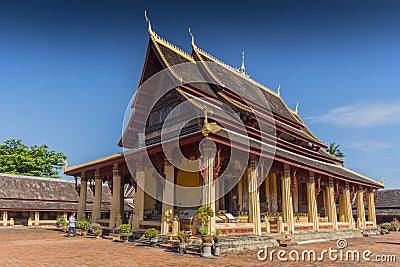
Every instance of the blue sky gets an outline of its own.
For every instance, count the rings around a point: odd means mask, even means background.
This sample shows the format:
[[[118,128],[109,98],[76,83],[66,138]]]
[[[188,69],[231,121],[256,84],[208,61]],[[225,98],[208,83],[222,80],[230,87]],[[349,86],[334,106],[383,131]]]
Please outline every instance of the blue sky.
[[[121,134],[124,112],[138,84],[148,40],[147,26],[142,13],[147,9],[153,28],[158,34],[190,53],[190,39],[187,29],[191,27],[198,46],[236,68],[241,65],[241,52],[245,51],[247,72],[255,79],[273,89],[281,85],[281,96],[292,109],[299,100],[299,113],[314,133],[326,143],[337,141],[346,155],[345,166],[379,180],[384,176],[388,188],[399,188],[400,158],[399,146],[400,114],[400,1],[243,1],[238,3],[205,1],[190,2],[158,1],[59,1],[0,1],[0,126],[0,140],[19,138],[29,145],[46,143],[53,149],[67,153],[69,166],[120,152],[117,143]]]

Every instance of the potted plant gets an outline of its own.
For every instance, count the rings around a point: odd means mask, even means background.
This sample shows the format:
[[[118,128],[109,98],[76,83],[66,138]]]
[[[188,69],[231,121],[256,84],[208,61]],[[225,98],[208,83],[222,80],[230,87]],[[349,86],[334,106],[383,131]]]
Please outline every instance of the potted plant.
[[[76,224],[76,228],[81,230],[81,234],[82,236],[86,236],[90,228],[90,224],[89,221],[85,220],[81,220],[83,221],[77,221]]]
[[[58,227],[58,228],[62,229],[63,232],[66,233],[68,228],[68,223],[66,219],[64,219],[66,218],[62,216],[57,218],[56,223]]]
[[[150,243],[150,246],[155,247],[158,241],[157,237],[155,237],[159,234],[158,233],[157,229],[153,228],[150,228],[146,230],[144,236],[149,239]]]
[[[119,231],[120,237],[125,243],[128,242],[129,237],[130,237],[134,234],[131,231],[131,225],[129,224],[122,224],[120,227]]]
[[[102,233],[102,227],[101,225],[96,223],[92,223],[90,227],[92,234],[96,236],[96,238],[100,238]]]
[[[200,221],[202,225],[198,230],[201,235],[202,235],[202,239],[203,243],[211,243],[212,239],[212,237],[209,232],[208,229],[210,218],[214,216],[214,212],[211,207],[207,206],[201,206],[198,210],[197,217],[198,215],[199,223]]]
[[[182,254],[186,251],[186,248],[189,241],[190,235],[189,233],[183,231],[179,231],[177,237],[180,241],[179,246],[179,253]]]
[[[214,237],[213,254],[215,256],[220,256],[220,249],[219,238],[218,238],[221,233],[221,232],[218,228],[215,232]]]

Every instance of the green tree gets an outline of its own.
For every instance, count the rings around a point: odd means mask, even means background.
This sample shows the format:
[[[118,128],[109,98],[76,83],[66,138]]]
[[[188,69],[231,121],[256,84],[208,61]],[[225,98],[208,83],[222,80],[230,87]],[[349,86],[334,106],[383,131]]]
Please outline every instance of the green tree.
[[[337,143],[334,142],[330,143],[328,148],[326,150],[328,153],[338,158],[342,159],[346,156],[345,155],[339,148],[340,145],[336,145],[336,144]]]
[[[39,146],[35,145],[29,147],[23,144],[21,140],[13,139],[8,140],[5,140],[3,144],[0,144],[0,173],[17,174],[31,176],[39,176],[59,178],[58,171],[63,167],[63,161],[68,157],[63,153],[50,150],[46,144]]]

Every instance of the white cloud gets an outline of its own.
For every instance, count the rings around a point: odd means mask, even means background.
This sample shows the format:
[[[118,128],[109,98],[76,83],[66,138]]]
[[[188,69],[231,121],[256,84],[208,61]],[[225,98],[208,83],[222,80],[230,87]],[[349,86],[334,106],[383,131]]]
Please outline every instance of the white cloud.
[[[353,141],[343,145],[345,146],[354,149],[356,149],[364,151],[377,151],[391,147],[390,146],[390,145],[385,143],[373,141],[371,140],[366,140],[364,141]]]
[[[361,128],[365,128],[372,127],[380,125],[392,124],[400,122],[400,102],[393,102],[395,103],[365,104],[357,104],[349,106],[344,106],[332,109],[327,113],[319,116],[308,118],[311,122],[322,123],[329,123],[342,126]]]

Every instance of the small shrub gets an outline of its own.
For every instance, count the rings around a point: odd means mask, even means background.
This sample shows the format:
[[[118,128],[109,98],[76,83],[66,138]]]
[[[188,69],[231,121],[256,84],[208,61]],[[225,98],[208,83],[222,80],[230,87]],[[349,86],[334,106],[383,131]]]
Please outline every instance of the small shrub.
[[[77,221],[76,224],[76,228],[79,229],[80,229],[85,232],[88,232],[90,228],[90,224],[89,221],[85,220],[81,220],[83,221]]]
[[[67,220],[62,216],[60,217],[58,217],[56,221],[57,226],[59,227],[63,227],[68,225]]]
[[[101,225],[96,223],[92,223],[90,226],[90,228],[91,232],[95,235],[101,235],[102,233],[102,227]]]
[[[129,224],[122,224],[120,228],[119,233],[121,237],[129,237],[133,235],[133,233],[131,231],[131,225]]]
[[[151,239],[155,237],[158,233],[157,229],[153,228],[150,228],[146,230],[144,236],[147,238]]]
[[[198,232],[203,236],[209,235],[208,234],[208,228],[207,226],[203,226],[199,228],[198,227]]]

